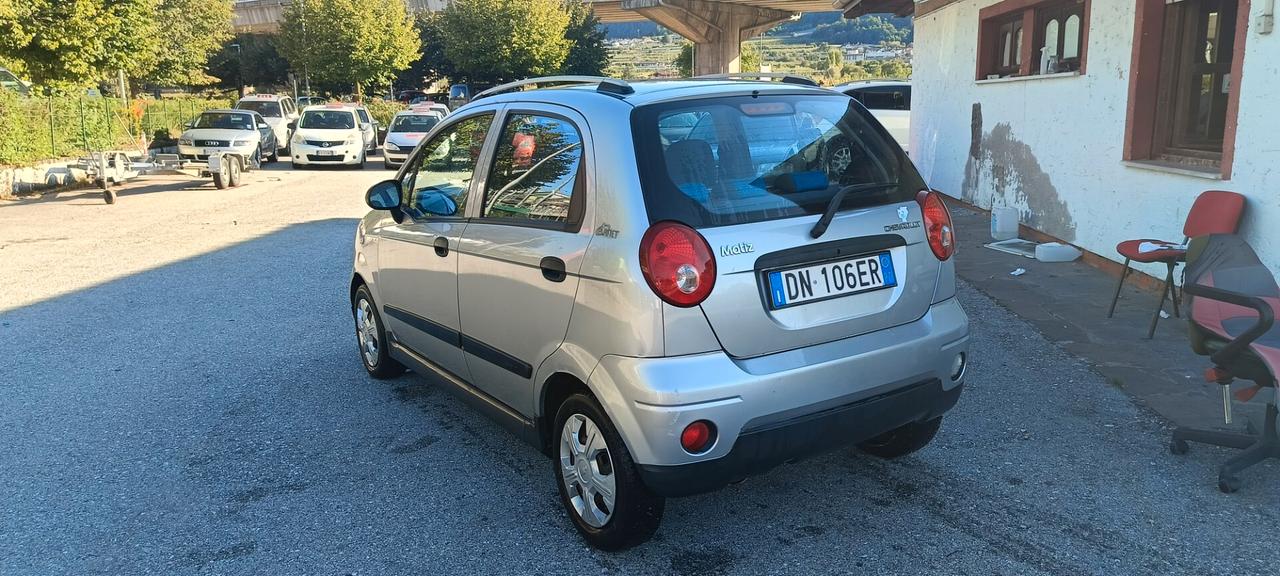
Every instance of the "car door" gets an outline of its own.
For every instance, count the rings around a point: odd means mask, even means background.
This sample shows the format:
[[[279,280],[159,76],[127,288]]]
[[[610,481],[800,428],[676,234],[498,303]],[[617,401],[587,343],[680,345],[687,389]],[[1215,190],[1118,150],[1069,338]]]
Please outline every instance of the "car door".
[[[437,130],[406,164],[399,177],[404,198],[401,221],[380,230],[378,285],[384,319],[395,340],[418,356],[465,380],[468,373],[461,346],[457,275],[459,259],[458,243],[467,224],[466,213],[479,153],[472,153],[468,144],[474,142],[485,143],[496,111],[490,110],[470,115]]]
[[[260,158],[266,158],[272,156],[276,153],[277,145],[273,130],[259,114],[253,112],[253,119],[254,125],[260,135],[259,142]]]
[[[463,351],[475,385],[518,412],[531,417],[534,409],[533,379],[541,362],[552,354],[565,338],[578,284],[583,255],[591,239],[588,203],[590,154],[584,119],[569,109],[542,105],[508,110],[497,136],[491,164],[484,181],[479,184],[478,205],[472,207],[474,218],[463,233],[459,261],[459,297]]]
[[[376,126],[372,118],[367,109],[363,108],[357,108],[357,111],[365,149],[371,149],[375,147],[376,135]]]

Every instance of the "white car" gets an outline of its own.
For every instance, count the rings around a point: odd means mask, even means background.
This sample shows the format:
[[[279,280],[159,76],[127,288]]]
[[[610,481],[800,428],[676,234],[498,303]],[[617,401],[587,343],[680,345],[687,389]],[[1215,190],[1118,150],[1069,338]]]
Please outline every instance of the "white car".
[[[354,108],[362,127],[363,136],[367,152],[372,152],[376,151],[378,144],[378,139],[379,123],[364,105],[355,105]]]
[[[392,119],[383,143],[384,166],[388,169],[394,169],[399,167],[418,144],[432,128],[442,120],[442,115],[434,111],[418,110],[410,110],[397,113]]]
[[[836,86],[831,89],[845,94],[859,101],[886,129],[904,150],[909,150],[911,86],[910,81],[898,80],[867,80]]]
[[[360,122],[355,107],[338,104],[310,107],[304,110],[299,120],[292,126],[293,132],[291,143],[291,161],[294,166],[327,165],[353,165],[363,168],[367,153],[364,136],[367,125]]]
[[[244,161],[246,169],[259,167],[263,164],[273,162],[278,159],[278,147],[273,132],[267,123],[255,111],[216,109],[204,111],[186,126],[178,141],[179,158],[185,162],[207,162],[211,154],[228,153],[236,155]]]
[[[280,149],[288,153],[289,137],[289,124],[295,122],[300,115],[292,97],[270,94],[253,94],[240,99],[235,106],[236,109],[256,111],[271,126]]]

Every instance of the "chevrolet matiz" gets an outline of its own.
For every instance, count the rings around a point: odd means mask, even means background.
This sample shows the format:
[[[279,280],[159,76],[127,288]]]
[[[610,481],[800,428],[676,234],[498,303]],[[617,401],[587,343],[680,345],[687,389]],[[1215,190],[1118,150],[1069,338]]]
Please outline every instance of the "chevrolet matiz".
[[[577,78],[565,85],[528,91],[529,80],[484,92],[435,126],[392,179],[373,185],[365,197],[372,210],[357,226],[350,296],[360,359],[372,378],[393,378],[408,370],[428,374],[546,454],[564,509],[588,543],[609,551],[634,546],[656,533],[667,498],[710,491],[799,458],[848,445],[886,459],[910,454],[928,444],[959,397],[967,368],[968,320],[956,299],[954,230],[942,195],[930,189],[890,134],[857,101],[793,77],[774,82],[716,79],[638,82]]]

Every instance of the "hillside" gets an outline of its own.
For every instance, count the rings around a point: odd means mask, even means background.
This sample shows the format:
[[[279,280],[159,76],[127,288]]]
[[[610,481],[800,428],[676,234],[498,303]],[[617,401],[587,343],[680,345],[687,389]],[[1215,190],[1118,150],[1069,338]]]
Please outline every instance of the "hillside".
[[[804,13],[798,20],[783,23],[769,31],[764,35],[782,39],[786,42],[844,44],[879,44],[883,42],[911,43],[913,38],[912,19],[871,15],[849,20],[842,18],[839,12]],[[669,34],[667,30],[652,22],[605,24],[609,39],[647,38]]]

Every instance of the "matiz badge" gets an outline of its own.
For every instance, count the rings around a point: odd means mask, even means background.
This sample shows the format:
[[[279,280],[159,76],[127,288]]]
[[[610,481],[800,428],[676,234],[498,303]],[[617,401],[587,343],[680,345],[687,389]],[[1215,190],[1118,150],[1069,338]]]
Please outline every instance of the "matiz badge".
[[[750,253],[754,251],[754,246],[750,243],[744,242],[740,242],[735,244],[723,245],[720,248],[720,256],[725,257],[734,255],[738,255]]]

